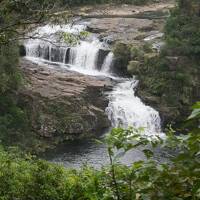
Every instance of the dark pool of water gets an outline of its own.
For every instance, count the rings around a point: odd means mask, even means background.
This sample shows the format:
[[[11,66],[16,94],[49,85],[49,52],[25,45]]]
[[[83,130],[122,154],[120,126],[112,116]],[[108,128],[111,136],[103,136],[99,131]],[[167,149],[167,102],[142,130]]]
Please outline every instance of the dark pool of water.
[[[51,162],[52,162],[63,165],[66,167],[73,168],[82,168],[80,167],[86,164],[93,167],[98,169],[105,165],[109,164],[109,159],[107,151],[106,145],[97,143],[93,140],[83,140],[68,142],[59,145],[56,149],[47,152],[41,157],[43,158]],[[141,149],[135,149],[126,153],[119,161],[120,162],[127,165],[131,165],[134,162],[140,160],[145,160],[145,157]],[[166,160],[167,159],[166,152],[158,148],[155,152],[155,159],[161,162]]]

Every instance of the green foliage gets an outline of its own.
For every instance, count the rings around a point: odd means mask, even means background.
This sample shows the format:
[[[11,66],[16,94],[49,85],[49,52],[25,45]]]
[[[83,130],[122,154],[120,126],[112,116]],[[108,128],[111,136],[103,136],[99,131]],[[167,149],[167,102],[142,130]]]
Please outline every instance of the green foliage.
[[[74,34],[65,32],[66,33],[62,33],[61,37],[63,38],[65,42],[73,46],[79,43],[82,38],[82,40],[88,37],[90,33],[86,31],[82,31],[78,34]]]
[[[0,138],[1,142],[6,143],[7,143],[10,138],[14,139],[13,137],[15,132],[15,135],[18,135],[18,131],[20,131],[20,129],[25,129],[27,125],[27,120],[25,112],[23,110],[18,104],[16,97],[16,92],[21,83],[22,78],[21,77],[18,66],[18,48],[17,44],[13,43],[12,44],[7,44],[1,45],[0,58]]]
[[[150,52],[150,49],[147,42],[142,48],[131,47],[131,60],[128,66],[128,70],[131,74],[139,76],[139,87],[138,92],[140,96],[148,97],[147,98],[148,103],[154,104],[157,110],[164,114],[163,115],[166,123],[172,123],[170,122],[180,123],[184,117],[186,117],[190,112],[189,107],[195,102],[199,100],[200,95],[199,91],[200,83],[199,84],[200,76],[200,67],[199,56],[200,54],[199,49],[200,45],[199,41],[200,35],[200,1],[192,0],[179,0],[176,7],[171,10],[171,16],[169,17],[165,26],[165,45],[161,50],[160,56]],[[141,62],[138,68],[135,61]]]
[[[145,53],[152,53],[153,52],[152,45],[151,43],[145,42],[143,46],[143,49]]]
[[[127,45],[123,43],[116,43],[113,49],[113,52],[116,57],[116,58],[120,59],[125,63],[127,63],[130,59],[130,47]]]
[[[116,60],[115,61],[115,71],[117,71],[119,73],[126,74],[127,72],[127,66],[131,56],[130,47],[129,45],[122,43],[119,42],[115,44],[113,48],[113,52],[115,56]]]
[[[186,126],[189,134],[181,135],[174,135],[174,131],[170,129],[166,139],[156,138],[149,139],[141,135],[142,130],[131,128],[127,130],[119,129],[115,129],[109,134],[105,140],[107,144],[110,161],[110,165],[99,170],[86,167],[80,170],[70,170],[35,158],[27,155],[23,155],[12,149],[7,152],[1,148],[0,153],[0,199],[5,200],[11,200],[15,199],[26,200],[60,200],[64,199],[73,200],[112,200],[116,199],[120,200],[161,199],[169,199],[196,200],[200,198],[200,132],[199,128],[200,106],[197,102]],[[20,105],[15,96],[19,85],[21,77],[17,67],[18,62],[17,45],[14,41],[19,37],[15,31],[26,26],[25,24],[41,22],[41,18],[43,19],[45,11],[52,1],[26,1],[22,0],[16,1],[9,1],[5,0],[0,2],[0,84],[0,139],[5,141],[9,134],[12,138],[12,134],[21,136],[21,129],[25,130],[27,121],[26,113]],[[199,16],[196,8],[198,8],[198,1],[187,1],[179,0],[179,9],[176,9],[169,20],[166,30],[167,45],[171,51],[183,55],[195,57],[195,59],[199,57]],[[190,73],[191,77],[186,81],[185,70],[168,72],[166,63],[161,62],[150,69],[149,65],[145,65],[143,72],[148,74],[147,82],[151,90],[161,96],[171,96],[173,102],[177,102],[177,91],[181,88],[189,88],[195,84],[191,83],[190,78],[193,77],[193,71]],[[118,163],[118,158],[130,150],[138,147],[142,148],[147,160],[135,162],[131,167],[124,166]],[[119,44],[115,49],[115,53],[125,64],[129,61],[131,56],[140,60],[140,53],[123,44]],[[169,159],[169,163],[162,163],[156,162],[153,158],[153,150],[156,146],[176,152],[178,153]],[[123,3],[142,3],[145,1],[123,1]],[[149,75],[150,70],[156,75],[156,80]],[[64,36],[73,43],[75,40],[68,35]],[[73,3],[86,3],[86,1],[73,1]],[[87,37],[87,33],[82,33],[80,37]],[[182,93],[187,96],[181,89],[178,94]],[[94,3],[94,1],[87,1],[87,3]],[[42,8],[43,12],[39,11],[38,8]],[[172,92],[175,85],[177,89]],[[30,16],[34,19],[30,21]],[[144,49],[148,50],[147,46]]]
[[[107,145],[110,158],[110,165],[98,170],[86,166],[79,170],[69,169],[37,159],[29,155],[23,155],[15,149],[11,149],[7,151],[0,149],[0,199],[7,200],[15,199],[26,200],[62,200],[66,199],[71,200],[116,200],[140,200],[169,199],[196,200],[200,198],[200,128],[192,123],[200,118],[200,104],[199,102],[194,106],[194,110],[188,120],[194,125],[189,130],[188,134],[182,135],[174,135],[174,131],[170,129],[165,139],[157,138],[149,138],[142,134],[143,129],[139,129],[129,128],[128,130],[118,129],[113,129],[109,135],[104,139]],[[137,161],[130,166],[123,166],[117,160],[129,150],[140,147],[146,156],[146,160]],[[176,152],[168,161],[163,163],[155,161],[153,148],[156,148],[158,145],[160,149],[170,150]]]
[[[129,45],[122,43],[118,42],[120,43],[116,43],[113,48],[113,52],[117,61],[117,65],[115,65],[117,69],[114,70],[116,70],[120,73],[124,74],[127,73],[127,66],[131,56],[130,47]]]
[[[140,65],[141,65],[139,61],[130,61],[128,67],[127,66],[127,71],[131,74],[137,75],[140,74]]]
[[[30,30],[29,24],[30,25],[35,25],[39,24],[43,22],[48,18],[49,19],[55,5],[55,1],[51,0],[36,0],[32,1],[28,0],[22,0],[14,1],[6,0],[2,0],[0,3],[0,44],[5,44],[10,42],[14,42],[20,38],[18,37],[22,38],[26,32]]]
[[[179,55],[184,55],[196,57],[199,57],[200,49],[200,32],[199,28],[200,26],[200,16],[199,12],[200,6],[200,2],[195,0],[188,1],[184,0],[185,1],[179,1],[179,6],[171,12],[171,16],[168,21],[166,25],[165,29],[167,44],[167,48],[171,49],[172,53],[172,54]]]
[[[193,111],[191,115],[190,115],[188,119],[196,119],[200,118],[200,102],[197,102],[193,107]]]
[[[64,35],[62,35],[65,42],[72,45],[76,45],[78,42],[79,41],[77,36],[70,33],[66,33],[68,32],[64,33],[62,34]]]
[[[52,0],[20,0],[16,1],[6,0],[2,0],[0,3],[0,140],[3,144],[7,144],[15,141],[20,140],[22,144],[23,138],[27,131],[29,124],[28,116],[27,114],[28,112],[25,108],[20,102],[20,97],[18,94],[18,89],[22,82],[22,77],[20,71],[18,67],[19,63],[19,52],[18,41],[24,37],[26,33],[33,29],[46,20],[50,20],[51,16],[55,11],[55,5],[61,1],[56,2]]]
[[[132,48],[131,46],[130,53],[131,53],[131,57],[133,60],[142,61],[143,61],[144,57],[144,50],[141,48],[140,48],[133,46]]]
[[[21,80],[21,77],[19,71],[17,67],[18,65],[18,47],[15,43],[11,45],[1,45],[0,54],[0,93],[3,94],[8,91],[14,90],[18,87]]]

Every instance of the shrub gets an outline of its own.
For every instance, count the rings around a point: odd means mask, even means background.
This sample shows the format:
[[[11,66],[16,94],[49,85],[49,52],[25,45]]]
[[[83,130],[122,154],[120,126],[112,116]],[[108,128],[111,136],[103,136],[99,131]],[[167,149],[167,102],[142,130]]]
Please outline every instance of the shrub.
[[[199,126],[200,110],[200,101],[192,108],[194,109],[185,126],[188,127],[189,133],[184,135],[175,135],[173,130],[169,129],[166,139],[161,139],[159,136],[150,138],[142,134],[143,128],[138,129],[130,128],[126,130],[120,128],[114,129],[111,132],[105,139],[107,146],[110,159],[110,165],[98,170],[86,166],[79,170],[65,168],[42,160],[38,160],[30,155],[23,155],[14,149],[11,149],[7,152],[0,148],[0,199],[7,200],[13,199],[28,200],[62,200],[66,199],[71,200],[116,200],[129,200],[148,199],[152,200],[157,199],[178,199],[187,200],[192,199],[196,200],[200,198],[200,190],[199,186],[200,182],[200,159],[199,155],[200,149],[200,130]],[[140,147],[147,159],[134,162],[130,167],[119,164],[118,158],[130,150]],[[160,149],[169,150],[175,152],[169,159],[168,162],[157,162],[154,157],[153,149],[158,146]]]

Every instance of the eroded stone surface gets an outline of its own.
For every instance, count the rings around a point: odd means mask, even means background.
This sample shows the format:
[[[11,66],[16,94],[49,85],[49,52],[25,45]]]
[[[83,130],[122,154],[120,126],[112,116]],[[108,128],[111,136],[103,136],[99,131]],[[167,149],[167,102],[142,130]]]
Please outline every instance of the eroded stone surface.
[[[65,70],[57,66],[51,67],[43,66],[32,63],[29,60],[21,59],[21,66],[25,79],[27,82],[25,87],[21,89],[20,94],[22,100],[21,100],[31,113],[31,120],[34,131],[44,137],[50,137],[50,138],[59,136],[61,140],[89,135],[101,132],[104,129],[109,127],[109,121],[104,111],[108,103],[106,99],[103,95],[103,91],[111,86],[111,82],[109,79],[86,76],[78,73]]]
[[[92,6],[87,6],[79,8],[76,12],[80,14],[79,15],[91,17],[93,16],[100,17],[112,16],[119,17],[128,16],[132,17],[136,15],[137,14],[141,14],[147,12],[154,12],[158,10],[163,10],[172,8],[174,5],[174,1],[172,0],[165,1],[167,0],[164,1],[159,3],[153,3],[146,5],[139,6],[133,5],[121,4],[123,5],[110,5],[106,4],[102,5],[97,5],[96,7]]]
[[[99,33],[103,35],[100,37],[112,36],[112,40],[114,41],[118,40],[122,40],[125,42],[131,41],[135,39],[140,33],[140,29],[144,29],[148,27],[152,27],[153,26],[153,22],[150,20],[146,19],[142,19],[122,18],[103,18],[97,19],[93,18],[95,19],[91,19],[89,26],[89,31]]]
[[[167,1],[169,2],[164,1],[164,2],[152,4],[144,6],[126,5],[127,4],[119,5],[105,5],[94,7],[89,7],[83,8],[78,11],[84,18],[88,18],[89,22],[88,27],[88,31],[100,34],[99,38],[105,38],[111,43],[116,42],[114,41],[119,41],[127,43],[133,42],[137,42],[144,39],[146,37],[152,35],[151,31],[162,31],[163,27],[163,18],[166,18],[169,14],[169,9],[174,6],[174,1]]]

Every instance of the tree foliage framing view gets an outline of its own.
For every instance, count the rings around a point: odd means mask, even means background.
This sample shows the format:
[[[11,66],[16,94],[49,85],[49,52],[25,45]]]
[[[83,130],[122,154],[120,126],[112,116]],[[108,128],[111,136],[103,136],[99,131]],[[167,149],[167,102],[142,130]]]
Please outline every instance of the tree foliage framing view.
[[[23,200],[117,200],[200,200],[200,128],[199,124],[200,112],[200,104],[199,102],[194,105],[192,114],[185,123],[186,134],[180,133],[170,129],[165,140],[160,138],[149,140],[141,135],[140,130],[132,128],[127,130],[121,129],[113,129],[110,134],[106,137],[105,142],[107,146],[110,160],[110,164],[98,170],[86,166],[82,170],[68,169],[36,158],[29,155],[25,155],[14,148],[11,148],[7,151],[2,147],[0,151],[0,200],[12,200],[16,199]],[[8,135],[16,137],[20,137],[29,130],[28,113],[17,99],[18,87],[24,82],[18,67],[19,53],[19,45],[18,41],[23,38],[25,34],[52,16],[58,4],[53,0],[1,0],[0,3],[0,139],[4,144],[8,142]],[[199,19],[199,0],[179,0],[177,9],[175,9],[166,26],[166,37],[169,49],[179,53],[191,57],[199,58],[199,21],[192,19]],[[142,147],[143,151],[146,156],[146,161],[139,161],[128,167],[117,162],[119,157],[124,153],[137,147]],[[157,147],[176,152],[174,156],[170,157],[168,163],[160,163],[155,161],[152,149]],[[188,21],[190,25],[194,21],[195,27],[186,26]],[[194,38],[188,37],[188,34],[194,36]],[[120,154],[115,153],[120,149]],[[184,41],[181,40],[182,36],[184,36]],[[196,11],[195,16],[193,11]]]

